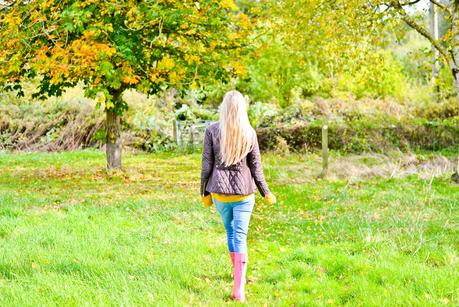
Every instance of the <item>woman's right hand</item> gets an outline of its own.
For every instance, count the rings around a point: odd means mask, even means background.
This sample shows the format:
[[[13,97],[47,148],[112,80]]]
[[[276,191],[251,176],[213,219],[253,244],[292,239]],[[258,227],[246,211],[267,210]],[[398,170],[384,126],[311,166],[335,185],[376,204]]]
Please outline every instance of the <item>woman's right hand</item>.
[[[209,195],[203,196],[201,198],[203,205],[208,208],[212,206],[212,198],[210,194]]]
[[[277,200],[276,199],[275,195],[272,193],[268,193],[270,194],[265,195],[264,199],[267,204],[271,205],[275,204]]]

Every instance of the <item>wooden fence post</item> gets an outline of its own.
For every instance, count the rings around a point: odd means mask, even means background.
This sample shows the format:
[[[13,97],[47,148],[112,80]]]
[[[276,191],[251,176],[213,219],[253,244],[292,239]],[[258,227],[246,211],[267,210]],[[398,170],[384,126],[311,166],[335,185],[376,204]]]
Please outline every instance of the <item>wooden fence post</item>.
[[[325,125],[322,128],[322,171],[319,177],[324,178],[327,176],[328,172],[328,161],[329,157],[328,140],[328,127],[329,126]]]
[[[183,133],[187,123],[186,119],[185,121],[180,121],[179,124],[178,128],[179,134],[180,135],[179,138],[180,142],[179,147],[182,147],[183,149],[184,144],[183,146],[184,142]]]
[[[177,124],[177,120],[173,120],[173,138],[177,146],[178,146],[178,136],[177,131],[178,129]]]
[[[189,147],[192,148],[194,148],[194,124],[191,124],[190,127],[189,143]]]

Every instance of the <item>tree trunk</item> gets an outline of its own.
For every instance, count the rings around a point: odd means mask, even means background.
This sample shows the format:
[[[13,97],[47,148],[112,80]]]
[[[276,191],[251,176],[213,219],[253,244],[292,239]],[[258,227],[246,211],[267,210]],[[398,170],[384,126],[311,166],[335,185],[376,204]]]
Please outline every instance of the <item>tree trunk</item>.
[[[455,90],[456,96],[458,102],[459,104],[459,72],[458,68],[454,66],[455,67],[451,67],[452,72],[453,76],[453,85]]]
[[[459,13],[458,8],[456,2],[451,5],[452,16],[451,21],[451,29],[454,34],[455,32],[453,43],[454,41],[454,45],[451,51],[451,61],[450,59],[449,64],[453,77],[453,84],[455,91],[458,103],[459,103],[459,68],[457,64],[457,60],[459,55],[459,48],[457,44],[459,43],[458,25],[459,17]]]
[[[432,80],[431,78],[432,85],[436,99],[439,100],[439,86],[438,82],[439,70],[438,64],[439,56],[439,50],[432,45],[433,54],[432,75]],[[438,26],[439,21],[437,9],[435,4],[431,2],[430,7],[430,12],[431,32],[434,39],[438,42],[439,36],[439,24]]]
[[[106,120],[107,142],[106,146],[107,166],[107,170],[121,169],[121,163],[122,145],[120,123],[120,116],[111,110],[106,110]]]

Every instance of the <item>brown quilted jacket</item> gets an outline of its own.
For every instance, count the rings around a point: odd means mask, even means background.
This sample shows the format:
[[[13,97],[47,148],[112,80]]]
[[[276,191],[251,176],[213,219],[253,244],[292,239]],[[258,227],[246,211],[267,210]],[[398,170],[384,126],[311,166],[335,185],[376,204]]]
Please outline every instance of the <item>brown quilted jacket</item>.
[[[201,196],[205,196],[212,192],[214,193],[234,195],[246,195],[254,193],[257,187],[260,193],[263,197],[269,194],[270,192],[263,174],[263,172],[258,142],[256,136],[252,151],[247,154],[241,161],[226,168],[221,162],[220,149],[220,131],[218,123],[213,123],[205,130],[204,147],[202,158],[201,187]]]

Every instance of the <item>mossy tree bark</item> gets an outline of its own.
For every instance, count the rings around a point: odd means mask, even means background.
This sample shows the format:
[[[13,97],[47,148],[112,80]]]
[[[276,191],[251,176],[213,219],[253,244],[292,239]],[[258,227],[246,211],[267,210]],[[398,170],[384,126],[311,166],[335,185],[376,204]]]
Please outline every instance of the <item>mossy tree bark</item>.
[[[106,148],[107,162],[107,170],[117,169],[121,169],[122,142],[121,138],[120,123],[120,116],[112,111],[106,111],[106,118],[107,140]]]
[[[106,109],[106,122],[107,142],[106,147],[107,169],[110,170],[114,170],[121,169],[122,148],[121,127],[121,117],[117,112],[116,108]],[[122,98],[122,91],[112,93],[115,106],[120,104],[119,103]]]
[[[457,60],[459,57],[459,27],[458,22],[459,24],[459,1],[455,1],[450,7],[451,17],[451,32],[454,33],[452,48],[451,47],[449,51],[451,55],[450,58],[449,65],[453,75],[454,88],[455,90],[459,102],[459,69]]]

